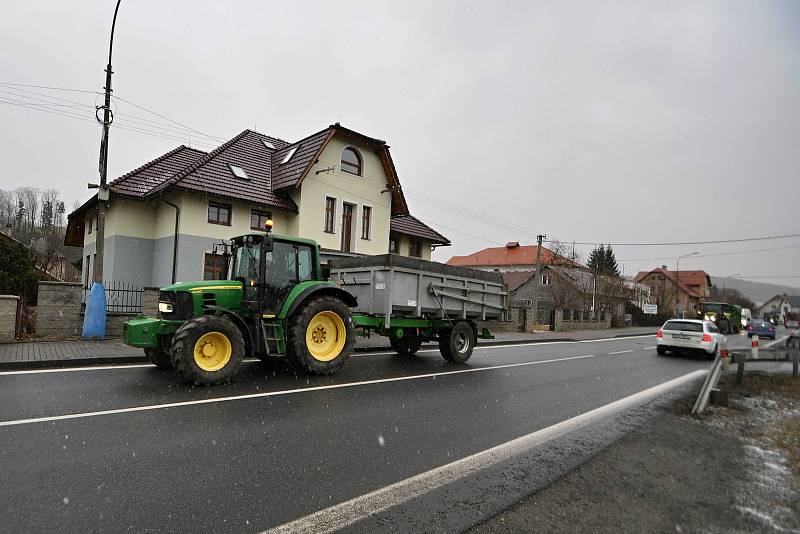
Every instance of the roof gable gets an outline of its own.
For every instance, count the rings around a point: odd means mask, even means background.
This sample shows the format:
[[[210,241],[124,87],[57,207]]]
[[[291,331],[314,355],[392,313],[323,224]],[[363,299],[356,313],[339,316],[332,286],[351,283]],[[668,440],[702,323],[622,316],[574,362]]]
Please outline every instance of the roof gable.
[[[669,279],[672,283],[676,285],[685,293],[693,297],[703,297],[701,295],[676,277],[675,273],[662,268],[657,268],[650,271],[643,271],[638,273],[634,280],[634,281],[638,283],[642,282],[650,276],[654,274],[660,274]]]

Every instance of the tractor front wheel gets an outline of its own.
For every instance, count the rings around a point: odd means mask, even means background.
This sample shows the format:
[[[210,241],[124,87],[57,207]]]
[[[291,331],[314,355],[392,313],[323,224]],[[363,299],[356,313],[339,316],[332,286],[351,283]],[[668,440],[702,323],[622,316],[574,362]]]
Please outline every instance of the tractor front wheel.
[[[211,315],[203,315],[192,319],[183,324],[175,333],[172,346],[172,364],[179,376],[185,380],[197,385],[210,385],[227,381],[234,375],[244,357],[245,343],[241,332],[233,322],[223,316]]]
[[[353,351],[355,339],[355,328],[349,308],[340,300],[331,296],[321,296],[306,303],[288,321],[287,337],[288,344],[287,349],[288,355],[294,366],[308,374],[317,375],[330,375],[340,370]]]

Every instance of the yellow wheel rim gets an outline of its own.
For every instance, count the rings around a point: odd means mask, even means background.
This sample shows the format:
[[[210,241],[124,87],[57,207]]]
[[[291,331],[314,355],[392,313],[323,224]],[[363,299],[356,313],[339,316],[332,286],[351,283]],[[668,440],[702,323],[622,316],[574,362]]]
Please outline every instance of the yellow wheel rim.
[[[232,346],[227,336],[219,332],[209,332],[200,337],[197,341],[194,348],[194,359],[197,366],[203,371],[212,372],[220,370],[230,361],[232,353]]]
[[[306,346],[311,356],[318,361],[327,362],[333,360],[341,353],[346,341],[346,333],[344,323],[342,319],[337,313],[330,311],[323,311],[314,316],[308,324],[306,334]]]

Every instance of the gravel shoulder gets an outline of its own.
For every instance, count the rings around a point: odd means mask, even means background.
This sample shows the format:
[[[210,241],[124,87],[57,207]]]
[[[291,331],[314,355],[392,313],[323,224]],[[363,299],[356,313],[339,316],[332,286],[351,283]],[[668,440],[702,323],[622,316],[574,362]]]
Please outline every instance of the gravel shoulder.
[[[744,387],[736,387],[730,374],[723,377],[719,386],[731,393],[728,407],[713,405],[702,417],[689,416],[694,398],[685,397],[659,410],[644,424],[601,451],[588,461],[558,480],[468,531],[474,533],[541,532],[800,532],[800,380],[784,375],[747,374]]]

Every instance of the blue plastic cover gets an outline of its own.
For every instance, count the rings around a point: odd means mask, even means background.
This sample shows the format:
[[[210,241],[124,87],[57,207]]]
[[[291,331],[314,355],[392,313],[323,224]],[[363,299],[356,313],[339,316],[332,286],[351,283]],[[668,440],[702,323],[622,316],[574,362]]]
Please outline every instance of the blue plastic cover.
[[[101,283],[94,283],[86,300],[85,312],[82,336],[86,338],[101,338],[105,337],[106,325],[106,295],[104,287]]]

